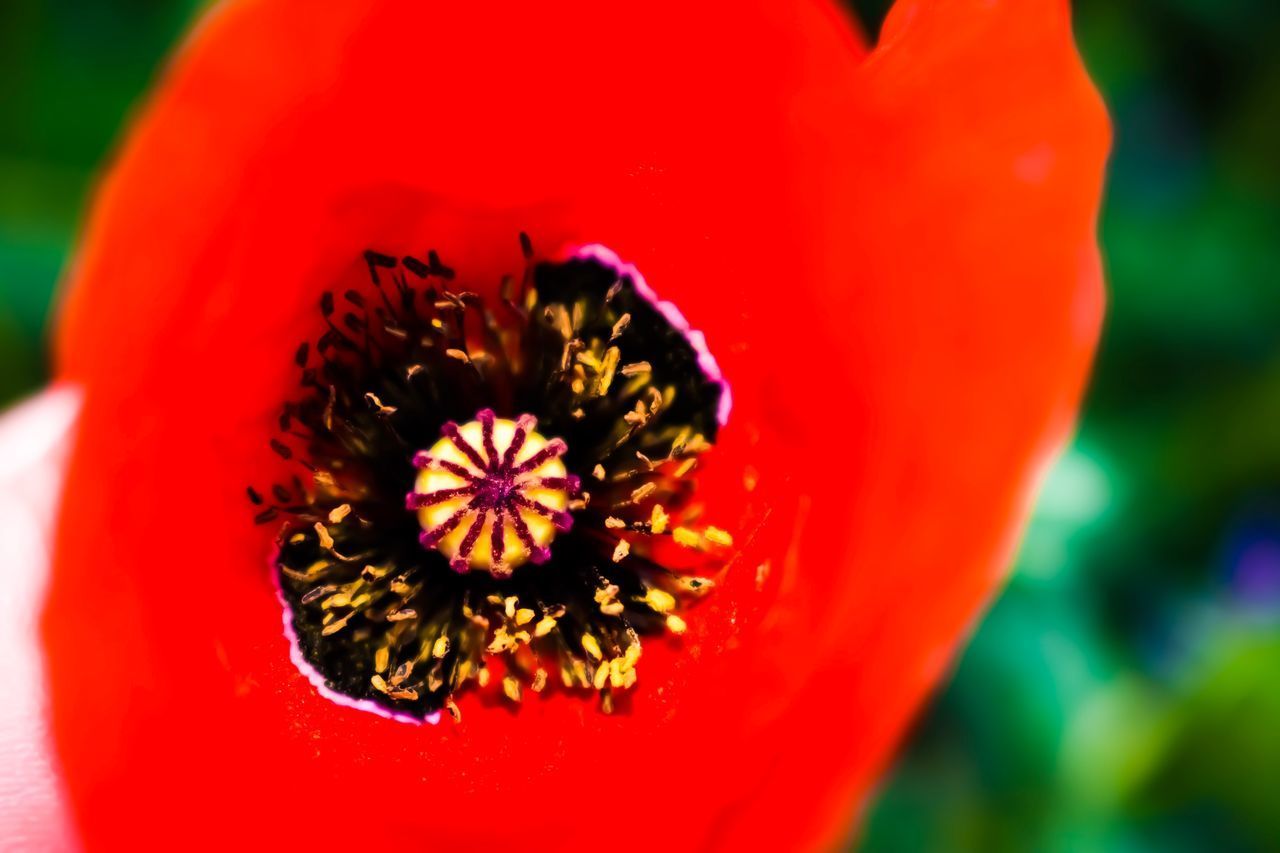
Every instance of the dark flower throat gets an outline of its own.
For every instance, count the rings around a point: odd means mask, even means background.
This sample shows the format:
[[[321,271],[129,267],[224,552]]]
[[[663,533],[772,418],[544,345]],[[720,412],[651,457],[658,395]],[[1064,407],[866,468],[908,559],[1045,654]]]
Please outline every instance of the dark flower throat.
[[[460,276],[431,251],[425,260],[367,252],[368,283],[320,298],[323,334],[296,351],[301,391],[283,406],[272,450],[298,468],[298,475],[263,492],[249,488],[259,523],[281,523],[275,569],[296,661],[321,691],[336,701],[404,719],[423,719],[442,709],[460,717],[454,694],[471,686],[519,703],[527,690],[596,694],[607,712],[635,685],[642,636],[684,632],[683,610],[711,588],[731,543],[729,533],[697,523],[694,474],[728,413],[728,391],[711,356],[674,307],[658,301],[636,272],[601,247],[587,248],[563,262],[537,261],[527,237],[520,235],[527,266],[520,277],[504,281],[495,303],[460,287]],[[679,572],[661,564],[665,542],[684,548]]]

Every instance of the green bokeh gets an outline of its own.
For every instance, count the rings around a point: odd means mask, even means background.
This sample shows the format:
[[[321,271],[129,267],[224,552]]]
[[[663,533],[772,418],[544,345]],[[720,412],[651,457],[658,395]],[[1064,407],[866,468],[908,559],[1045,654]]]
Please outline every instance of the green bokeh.
[[[1102,233],[1109,270],[1111,310],[1080,436],[1049,479],[1012,579],[957,666],[955,677],[922,717],[853,845],[866,851],[1135,851],[1254,850],[1280,847],[1280,496],[1280,172],[1280,6],[1273,0],[1078,0],[1075,15],[1082,52],[1111,109],[1117,135]],[[44,330],[52,292],[94,177],[165,54],[200,3],[123,0],[8,0],[0,5],[0,363],[0,405],[39,386],[45,377]],[[854,4],[874,32],[886,0],[861,0]]]
[[[45,332],[52,291],[72,242],[87,192],[147,84],[161,68],[162,59],[200,4],[191,0],[5,0],[0,3],[0,405],[40,385],[46,375]]]

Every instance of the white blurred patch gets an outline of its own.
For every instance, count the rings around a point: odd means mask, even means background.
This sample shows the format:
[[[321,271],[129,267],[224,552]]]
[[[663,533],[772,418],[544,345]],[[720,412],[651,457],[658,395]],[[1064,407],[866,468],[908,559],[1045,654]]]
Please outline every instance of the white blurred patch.
[[[81,399],[77,388],[57,387],[45,391],[0,415],[0,678],[0,847],[7,851],[53,851],[77,849],[56,770],[45,717],[46,701],[37,626],[50,565],[50,540],[73,428]]]

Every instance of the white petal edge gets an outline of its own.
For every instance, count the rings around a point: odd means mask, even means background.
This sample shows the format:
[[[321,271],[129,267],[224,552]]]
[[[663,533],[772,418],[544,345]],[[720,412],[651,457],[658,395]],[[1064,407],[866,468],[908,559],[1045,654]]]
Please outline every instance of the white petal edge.
[[[51,538],[81,397],[78,387],[52,386],[0,414],[0,686],[0,840],[5,851],[69,851],[80,849],[70,822],[70,814],[57,772],[47,719],[47,700],[38,625],[50,569]]]

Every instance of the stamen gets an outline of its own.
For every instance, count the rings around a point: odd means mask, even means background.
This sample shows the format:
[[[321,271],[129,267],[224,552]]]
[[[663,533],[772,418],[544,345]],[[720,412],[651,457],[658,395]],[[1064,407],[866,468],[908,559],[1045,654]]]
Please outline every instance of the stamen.
[[[559,263],[535,261],[531,241],[520,235],[526,271],[503,284],[499,303],[454,286],[457,275],[433,251],[421,259],[367,252],[368,280],[364,288],[341,287],[318,300],[323,323],[313,344],[299,346],[292,359],[301,372],[301,395],[283,404],[271,449],[297,475],[247,494],[258,523],[286,519],[278,538],[277,574],[297,663],[324,694],[402,719],[461,718],[455,698],[470,687],[529,703],[555,680],[571,691],[595,691],[605,713],[636,683],[642,636],[685,631],[685,608],[716,585],[734,541],[728,531],[707,525],[693,499],[696,457],[711,447],[728,411],[728,389],[702,340],[669,303],[659,302],[635,270],[598,246]],[[679,570],[661,564],[662,540],[686,547]]]

